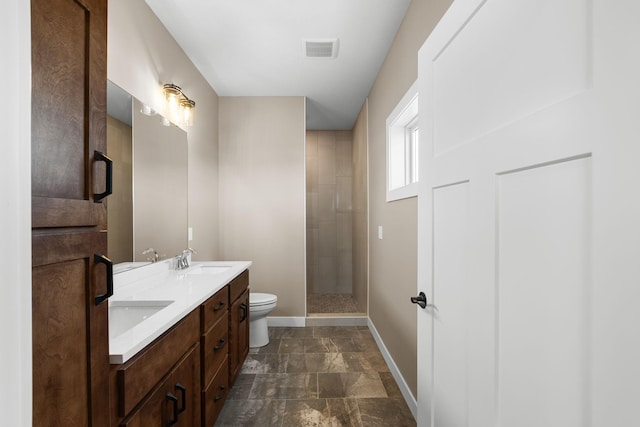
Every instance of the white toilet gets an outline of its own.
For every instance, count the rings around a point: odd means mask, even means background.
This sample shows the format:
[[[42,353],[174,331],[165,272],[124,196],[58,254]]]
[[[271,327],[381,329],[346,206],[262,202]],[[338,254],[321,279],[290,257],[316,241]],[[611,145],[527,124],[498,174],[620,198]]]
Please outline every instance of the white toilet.
[[[252,348],[265,346],[269,343],[269,339],[267,323],[267,315],[276,307],[277,299],[276,295],[264,293],[250,293],[250,347]]]

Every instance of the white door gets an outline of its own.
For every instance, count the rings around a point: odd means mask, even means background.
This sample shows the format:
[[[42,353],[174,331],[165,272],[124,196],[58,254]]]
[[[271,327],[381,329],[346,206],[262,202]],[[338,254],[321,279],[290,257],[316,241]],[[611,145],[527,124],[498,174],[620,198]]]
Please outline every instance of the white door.
[[[418,426],[584,427],[640,425],[640,151],[640,1],[633,0],[456,0],[419,52],[421,155],[421,187],[419,197],[419,288],[436,307],[418,308]]]

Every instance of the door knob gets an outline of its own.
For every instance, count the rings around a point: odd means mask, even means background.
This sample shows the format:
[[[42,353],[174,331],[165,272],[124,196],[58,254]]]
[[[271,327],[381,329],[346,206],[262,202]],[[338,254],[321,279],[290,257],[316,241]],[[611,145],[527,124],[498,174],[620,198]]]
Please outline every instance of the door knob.
[[[433,304],[429,304],[425,295],[424,292],[420,292],[417,297],[411,297],[410,299],[412,303],[417,304],[422,308],[431,307],[437,311],[438,311],[438,308]]]
[[[426,296],[424,292],[420,292],[417,297],[412,297],[410,298],[412,303],[417,304],[422,308],[426,308],[427,304],[427,300]]]

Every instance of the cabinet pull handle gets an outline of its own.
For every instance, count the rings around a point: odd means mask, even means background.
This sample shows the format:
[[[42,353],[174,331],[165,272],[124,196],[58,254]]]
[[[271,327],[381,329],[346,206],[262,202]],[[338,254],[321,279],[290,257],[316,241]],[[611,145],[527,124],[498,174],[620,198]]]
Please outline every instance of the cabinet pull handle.
[[[179,408],[177,413],[179,414],[185,411],[186,407],[186,388],[179,382],[175,384],[175,389],[181,392],[181,408]]]
[[[224,302],[220,302],[218,305],[213,307],[213,311],[215,312],[221,310],[225,307],[225,303]]]
[[[173,409],[173,417],[166,422],[166,427],[170,427],[178,422],[178,400],[176,396],[169,392],[168,392],[166,396],[166,399],[170,401],[172,403]]]
[[[96,296],[95,300],[95,304],[99,305],[113,295],[113,264],[111,260],[107,257],[101,254],[97,253],[93,255],[95,264],[100,263],[105,264],[106,268],[106,273],[107,289],[105,294],[100,295]]]
[[[106,168],[105,191],[102,193],[98,193],[94,194],[94,202],[99,202],[104,198],[112,194],[112,188],[113,178],[112,180],[113,172],[113,161],[103,153],[99,151],[95,150],[94,153],[94,157],[95,161],[102,161],[106,163]]]
[[[226,387],[224,386],[220,386],[219,388],[222,393],[222,395],[218,395],[214,397],[214,402],[218,402],[220,400],[224,398],[225,390],[226,392]]]
[[[221,338],[219,341],[220,344],[213,347],[214,351],[218,351],[222,349],[225,346],[226,342],[224,338]]]
[[[242,312],[240,320],[241,323],[247,319],[247,305],[243,303],[241,303],[240,306],[240,308]]]

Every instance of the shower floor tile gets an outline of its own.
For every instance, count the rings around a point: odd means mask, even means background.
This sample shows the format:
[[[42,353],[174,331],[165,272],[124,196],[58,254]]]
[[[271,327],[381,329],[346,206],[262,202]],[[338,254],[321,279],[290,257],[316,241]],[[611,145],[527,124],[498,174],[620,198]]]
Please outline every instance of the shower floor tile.
[[[307,313],[358,313],[359,311],[355,300],[352,295],[348,294],[307,294]]]

